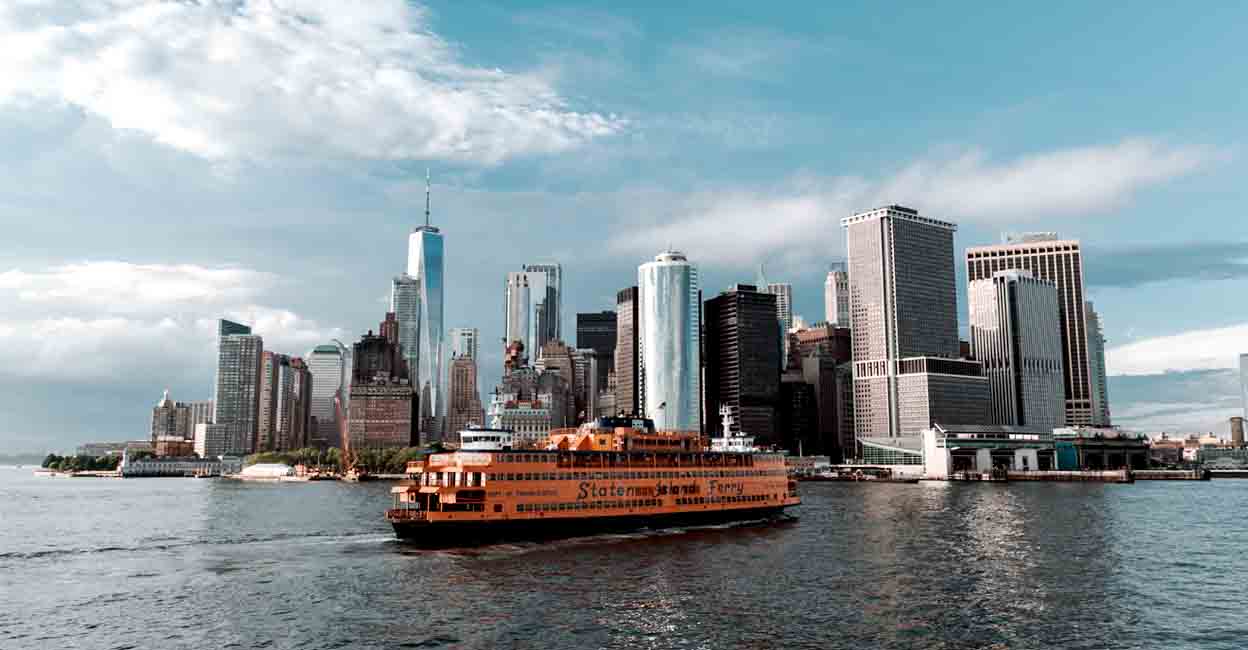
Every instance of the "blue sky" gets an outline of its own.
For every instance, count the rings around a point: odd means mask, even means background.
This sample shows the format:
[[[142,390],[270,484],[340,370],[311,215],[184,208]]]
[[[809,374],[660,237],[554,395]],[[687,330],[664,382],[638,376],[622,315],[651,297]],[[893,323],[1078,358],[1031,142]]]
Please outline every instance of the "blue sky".
[[[1248,344],[1248,310],[1240,306],[1248,270],[1248,223],[1241,217],[1245,99],[1239,42],[1248,9],[1233,4],[1194,11],[1149,4],[1023,3],[921,7],[839,3],[624,5],[620,3],[373,2],[363,7],[319,0],[177,4],[124,0],[90,5],[24,0],[0,6],[0,227],[0,451],[64,449],[79,441],[145,437],[150,408],[167,386],[177,399],[204,399],[212,393],[212,319],[225,314],[252,322],[272,349],[298,354],[331,335],[351,339],[381,320],[390,276],[403,270],[407,230],[421,219],[424,169],[434,170],[434,220],[447,233],[447,326],[477,326],[486,342],[501,336],[503,274],[526,262],[556,259],[565,265],[567,332],[575,312],[612,308],[615,291],[634,282],[636,265],[671,243],[701,265],[707,294],[753,276],[762,262],[773,279],[794,282],[796,312],[818,320],[824,266],[845,255],[841,216],[893,201],[959,223],[958,247],[995,242],[1002,231],[1051,230],[1084,241],[1087,285],[1110,339],[1111,407],[1117,423],[1150,431],[1220,431],[1240,406],[1232,365]],[[484,346],[485,390],[498,375],[501,353]]]

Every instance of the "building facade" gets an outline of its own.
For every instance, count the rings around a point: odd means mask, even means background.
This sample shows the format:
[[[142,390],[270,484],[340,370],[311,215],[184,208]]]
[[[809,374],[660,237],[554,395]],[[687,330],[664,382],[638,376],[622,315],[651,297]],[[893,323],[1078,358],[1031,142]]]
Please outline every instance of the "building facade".
[[[362,450],[416,446],[420,443],[418,415],[419,398],[408,378],[406,364],[402,357],[396,329],[383,322],[382,328],[386,335],[375,335],[370,331],[353,346],[351,383],[347,419],[347,434],[343,447],[348,453]],[[392,314],[387,314],[387,322],[392,321]]]
[[[540,350],[548,341],[562,340],[562,313],[561,309],[562,295],[562,267],[557,263],[524,264],[523,269],[529,281],[531,305],[531,337],[528,344],[530,350]]]
[[[419,343],[421,298],[420,297],[420,283],[412,276],[405,273],[393,278],[391,287],[390,312],[395,314],[399,330],[399,341],[402,347],[401,353],[412,373],[419,369]]]
[[[153,409],[150,430],[150,437],[154,444],[158,438],[169,438],[192,439],[194,434],[191,405],[179,402],[175,402],[169,398],[169,391],[165,390],[161,399]]]
[[[1239,354],[1239,363],[1240,383],[1242,398],[1242,404],[1244,411],[1244,416],[1248,419],[1248,354]]]
[[[471,424],[485,426],[485,416],[480,397],[478,383],[478,369],[476,357],[465,355],[461,356],[453,354],[450,365],[450,401],[448,407],[448,437],[456,442],[460,441],[457,435]]]
[[[529,346],[530,318],[530,287],[527,274],[523,272],[509,272],[506,277],[504,290],[505,312],[504,345],[511,348],[517,342],[521,343],[523,350],[532,350]]]
[[[704,337],[702,342],[705,367],[705,403],[707,412],[719,414],[724,406],[731,412],[733,433],[745,432],[754,436],[759,445],[781,444],[777,426],[782,360],[778,321],[776,317],[777,294],[760,291],[754,285],[738,285],[705,302],[703,311]]]
[[[995,273],[991,279],[970,281],[968,292],[971,344],[973,357],[982,364],[990,389],[990,416],[993,424],[1030,427],[1034,429],[1051,430],[1064,425],[1065,407],[1062,379],[1062,353],[1057,290],[1055,283],[1035,278],[1028,271],[1008,270]]]
[[[227,426],[228,440],[221,454],[230,455],[243,455],[252,453],[258,429],[263,342],[260,336],[252,335],[250,327],[222,319],[218,323],[218,357],[214,395],[214,424]]]
[[[1111,426],[1105,351],[1105,339],[1103,334],[1099,315],[1095,310],[1092,302],[1086,300],[1085,305],[1086,328],[1088,339],[1088,354],[1090,378],[1090,393],[1092,400],[1092,426],[1107,427]]]
[[[576,319],[576,348],[581,349],[592,349],[596,358],[597,382],[598,386],[606,386],[607,376],[614,366],[614,354],[618,335],[617,330],[618,314],[614,311],[603,311],[596,313],[578,313]]]
[[[408,263],[407,274],[416,279],[419,286],[419,307],[417,350],[417,366],[411,369],[411,383],[419,391],[420,419],[419,425],[422,433],[432,441],[441,439],[443,435],[443,417],[445,413],[444,369],[444,237],[440,230],[430,224],[429,192],[427,187],[425,225],[414,228],[409,237]]]
[[[642,414],[654,420],[658,428],[668,430],[701,431],[702,415],[701,401],[700,322],[701,303],[697,269],[684,254],[676,251],[667,251],[639,267],[638,273],[640,389],[639,402]]]
[[[1093,383],[1089,347],[1081,247],[1079,241],[1059,239],[1056,233],[1031,233],[1009,237],[1003,245],[968,247],[966,253],[968,281],[987,280],[1000,271],[1015,269],[1028,271],[1036,278],[1055,283],[1058,294],[1063,355],[1063,388],[1065,404],[1065,422],[1070,426],[1090,426],[1094,422]]]
[[[309,412],[314,424],[309,432],[309,444],[320,448],[341,447],[342,443],[337,403],[346,403],[348,383],[348,355],[345,346],[335,339],[329,343],[317,346],[307,353],[307,366],[312,378]]]
[[[841,328],[850,328],[849,276],[843,264],[827,273],[824,286],[825,318],[825,323]]]
[[[621,412],[627,415],[640,415],[640,406],[639,398],[641,380],[640,371],[639,340],[639,311],[638,286],[633,286],[617,292],[617,334],[613,368],[615,375],[615,412]]]
[[[857,438],[913,436],[932,425],[933,418],[955,413],[970,419],[944,420],[968,424],[983,424],[987,417],[987,387],[978,363],[960,360],[953,244],[954,224],[921,216],[913,209],[892,205],[847,217],[841,223],[847,230],[848,266],[850,278],[851,352],[853,357],[855,426]],[[985,399],[979,408],[971,408],[970,400]]]
[[[480,334],[478,328],[462,328],[452,328],[449,334],[451,354],[452,358],[463,357],[467,357],[475,360],[480,358],[479,353]]]

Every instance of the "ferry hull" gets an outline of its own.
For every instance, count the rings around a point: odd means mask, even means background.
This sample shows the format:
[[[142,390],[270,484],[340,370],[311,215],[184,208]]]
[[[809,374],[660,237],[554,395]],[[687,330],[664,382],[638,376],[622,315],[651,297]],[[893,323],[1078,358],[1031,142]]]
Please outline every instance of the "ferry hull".
[[[761,508],[708,510],[657,514],[570,518],[553,517],[549,518],[453,522],[449,521],[430,522],[406,520],[390,520],[397,536],[404,543],[421,548],[436,549],[478,546],[513,541],[537,541],[641,530],[711,525],[747,521],[766,520],[779,521],[795,517],[784,512],[786,506],[770,506]]]

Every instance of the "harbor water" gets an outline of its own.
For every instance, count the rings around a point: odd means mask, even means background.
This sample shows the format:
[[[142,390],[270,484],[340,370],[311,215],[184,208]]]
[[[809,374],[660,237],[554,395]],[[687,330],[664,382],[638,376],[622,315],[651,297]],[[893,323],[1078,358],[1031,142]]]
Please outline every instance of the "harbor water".
[[[590,537],[556,542],[433,552],[416,551],[398,543],[382,517],[391,483],[263,483],[186,479],[74,479],[33,477],[29,469],[0,468],[0,648],[884,648],[1243,648],[1248,642],[1248,620],[1242,613],[1248,567],[1247,481],[1095,483],[921,484],[803,483],[799,519],[779,525],[748,525]]]

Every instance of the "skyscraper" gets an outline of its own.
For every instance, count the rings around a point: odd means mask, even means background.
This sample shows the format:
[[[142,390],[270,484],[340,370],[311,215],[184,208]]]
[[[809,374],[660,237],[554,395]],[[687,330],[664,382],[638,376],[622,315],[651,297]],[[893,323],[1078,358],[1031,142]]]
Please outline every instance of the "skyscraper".
[[[614,358],[615,386],[615,406],[618,412],[622,412],[627,415],[639,415],[641,410],[639,398],[641,380],[640,376],[639,335],[639,313],[638,286],[633,286],[617,292],[617,334]]]
[[[639,402],[645,415],[653,419],[659,428],[674,430],[700,431],[702,422],[700,361],[701,305],[697,268],[679,251],[666,251],[638,268],[640,389]]]
[[[410,374],[415,375],[419,368],[419,353],[421,301],[420,283],[411,275],[404,273],[392,279],[390,303],[390,312],[394,313],[398,323],[401,352],[408,366]]]
[[[411,369],[412,384],[418,387],[421,412],[420,424],[430,441],[441,440],[443,435],[441,418],[445,412],[443,385],[444,377],[443,355],[444,315],[444,241],[440,230],[430,224],[430,194],[427,176],[425,224],[414,228],[409,237],[409,250],[407,274],[416,279],[419,285],[420,297],[419,325],[417,351],[418,367]]]
[[[416,446],[420,442],[417,423],[418,398],[404,373],[406,366],[402,359],[397,341],[397,327],[389,327],[384,321],[382,329],[389,335],[375,335],[370,331],[353,346],[351,382],[347,428],[348,434],[344,442],[344,450],[351,452],[370,449]],[[387,322],[392,321],[392,314],[387,314]]]
[[[452,358],[459,357],[467,357],[475,360],[479,358],[479,330],[476,328],[464,328],[452,328],[449,334],[451,354]]]
[[[1034,278],[1028,271],[1009,270],[998,272],[990,279],[970,281],[968,293],[971,345],[975,359],[983,364],[991,395],[990,413],[993,423],[1049,430],[1064,425],[1064,395],[1062,387],[1062,353],[1058,312],[1058,294],[1054,283]]]
[[[154,446],[159,438],[173,438],[188,439],[193,438],[194,431],[190,404],[172,401],[169,397],[169,391],[165,390],[161,399],[153,409],[150,430],[150,437]]]
[[[291,424],[290,418],[294,396],[293,374],[290,369],[290,358],[286,355],[264,350],[262,354],[262,364],[260,390],[260,401],[256,439],[252,447],[258,452],[279,450],[278,439],[285,432],[289,432]]]
[[[452,353],[450,365],[450,389],[448,409],[448,437],[458,442],[458,433],[467,428],[469,424],[485,425],[484,414],[478,388],[478,369],[476,357]]]
[[[1096,422],[1093,416],[1092,377],[1087,326],[1082,257],[1079,241],[1059,239],[1057,233],[1047,232],[1008,236],[1002,245],[967,247],[966,254],[968,281],[985,280],[1002,270],[1017,269],[1029,271],[1035,278],[1055,283],[1058,294],[1063,353],[1063,387],[1065,398],[1065,421],[1068,426],[1089,426]]]
[[[292,387],[291,412],[288,428],[279,432],[276,445],[279,450],[289,450],[309,447],[311,431],[311,400],[313,383],[312,376],[307,364],[302,358],[292,358],[288,367],[292,375],[291,383]]]
[[[851,279],[851,343],[853,360],[855,426],[857,437],[891,437],[916,435],[934,423],[983,424],[987,421],[988,388],[979,363],[959,359],[959,348],[953,244],[954,224],[920,216],[918,211],[893,204],[844,218],[841,223],[847,230],[848,266]]]
[[[310,413],[315,422],[315,428],[309,434],[312,444],[319,447],[339,447],[343,444],[335,400],[341,400],[345,407],[347,398],[345,377],[348,371],[346,348],[341,342],[335,340],[330,343],[317,346],[307,353],[307,365],[312,377]]]
[[[504,343],[505,347],[510,347],[516,342],[520,342],[526,350],[536,352],[530,345],[530,287],[527,273],[521,272],[509,272],[506,278],[504,294],[505,298],[505,326]]]
[[[705,302],[704,310],[704,328],[705,396],[707,413],[718,413],[724,405],[732,411],[734,433],[747,432],[763,445],[781,443],[777,431],[777,414],[782,366],[779,324],[776,318],[777,295],[760,291],[754,285],[738,285]]]
[[[825,310],[825,321],[835,327],[850,328],[849,297],[849,277],[844,264],[837,264],[835,268],[829,271],[825,280],[824,290]]]
[[[218,359],[214,392],[214,424],[225,426],[225,443],[218,453],[226,455],[239,455],[251,453],[257,431],[260,396],[260,381],[263,344],[260,336],[252,335],[250,327],[221,318],[219,322]]]
[[[533,316],[530,325],[532,329],[532,337],[526,344],[535,354],[542,349],[546,342],[553,340],[562,340],[561,318],[562,280],[562,269],[559,263],[524,264],[523,270],[527,276],[530,289],[531,307]]]
[[[1105,355],[1105,342],[1098,313],[1095,310],[1091,301],[1085,301],[1086,328],[1088,339],[1088,354],[1090,378],[1090,393],[1092,400],[1092,426],[1107,427],[1111,425]]]
[[[576,345],[577,349],[592,349],[596,358],[597,386],[606,387],[607,377],[614,365],[614,354],[616,345],[618,314],[614,311],[604,311],[596,313],[577,313]]]

